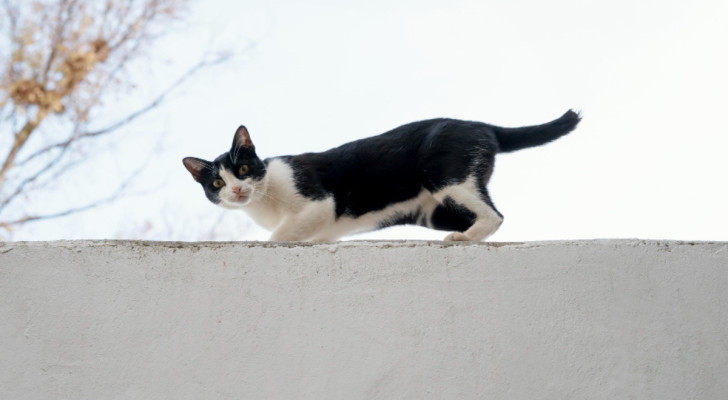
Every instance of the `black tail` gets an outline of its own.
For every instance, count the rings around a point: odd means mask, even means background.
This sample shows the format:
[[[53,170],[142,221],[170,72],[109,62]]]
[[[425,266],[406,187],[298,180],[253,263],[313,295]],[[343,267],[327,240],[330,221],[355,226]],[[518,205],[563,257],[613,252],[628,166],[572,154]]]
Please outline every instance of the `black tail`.
[[[580,115],[571,109],[559,118],[555,120],[541,125],[516,128],[504,128],[495,126],[491,126],[496,135],[500,148],[500,152],[510,152],[526,148],[538,146],[545,144],[565,135],[575,129],[581,119]]]

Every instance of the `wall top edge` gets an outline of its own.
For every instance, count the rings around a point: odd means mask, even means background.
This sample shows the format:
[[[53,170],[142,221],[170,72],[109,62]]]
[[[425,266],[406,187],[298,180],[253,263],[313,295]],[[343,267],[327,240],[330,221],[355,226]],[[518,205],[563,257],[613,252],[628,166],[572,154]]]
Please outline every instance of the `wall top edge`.
[[[245,241],[224,241],[192,242],[170,241],[116,240],[77,240],[0,242],[0,250],[11,248],[62,247],[146,247],[180,249],[191,248],[195,249],[204,248],[234,248],[238,247],[257,248],[307,248],[311,247],[336,248],[404,248],[419,247],[442,248],[461,247],[514,248],[555,247],[633,247],[637,246],[660,247],[705,246],[728,246],[728,242],[722,241],[696,241],[674,240],[634,239],[589,239],[587,240],[562,240],[511,242],[455,242],[433,241],[399,240],[361,240],[343,241],[328,243],[293,242]]]

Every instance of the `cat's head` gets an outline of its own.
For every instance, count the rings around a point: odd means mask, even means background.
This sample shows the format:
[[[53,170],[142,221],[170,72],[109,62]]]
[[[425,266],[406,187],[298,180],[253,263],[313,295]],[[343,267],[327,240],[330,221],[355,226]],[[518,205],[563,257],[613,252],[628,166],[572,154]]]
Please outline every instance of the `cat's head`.
[[[255,153],[255,148],[245,127],[241,125],[235,133],[232,146],[229,152],[224,153],[211,162],[199,158],[187,157],[183,159],[183,164],[197,182],[201,184],[208,199],[212,202],[226,208],[241,208],[249,204],[257,193],[261,194],[265,192],[266,186],[266,166]]]

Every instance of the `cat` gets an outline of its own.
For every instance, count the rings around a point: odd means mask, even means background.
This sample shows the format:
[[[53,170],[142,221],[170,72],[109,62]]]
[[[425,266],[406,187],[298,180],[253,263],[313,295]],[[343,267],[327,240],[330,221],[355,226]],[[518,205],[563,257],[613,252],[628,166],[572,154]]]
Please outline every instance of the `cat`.
[[[335,241],[343,236],[403,224],[412,224],[451,232],[445,237],[445,241],[481,241],[493,234],[502,224],[503,216],[494,206],[486,187],[493,170],[495,154],[546,144],[574,130],[582,117],[570,109],[558,119],[541,125],[516,128],[504,128],[480,122],[441,118],[410,123],[379,135],[347,143],[327,151],[260,159],[246,127],[241,125],[235,132],[231,149],[212,161],[189,157],[183,159],[183,164],[204,190],[206,197],[213,203],[226,208],[245,210],[258,224],[272,232],[271,241]]]

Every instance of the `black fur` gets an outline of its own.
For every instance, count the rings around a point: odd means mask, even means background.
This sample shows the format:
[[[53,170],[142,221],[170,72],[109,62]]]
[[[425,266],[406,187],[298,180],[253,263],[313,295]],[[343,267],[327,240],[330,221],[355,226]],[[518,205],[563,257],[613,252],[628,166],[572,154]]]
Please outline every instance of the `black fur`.
[[[476,215],[471,211],[465,207],[457,203],[451,197],[446,197],[442,204],[435,209],[432,215],[431,220],[432,228],[440,230],[463,232],[469,228],[476,219]]]
[[[494,126],[490,126],[497,138],[499,145],[499,152],[510,152],[530,147],[540,146],[557,139],[575,129],[580,120],[580,115],[571,109],[559,118],[546,124],[516,128],[505,128]]]
[[[495,153],[536,146],[552,141],[574,129],[580,117],[571,110],[557,120],[538,126],[522,128],[502,128],[480,122],[466,121],[451,119],[435,119],[406,124],[380,135],[351,142],[321,153],[308,153],[280,158],[290,164],[296,173],[296,186],[300,193],[314,200],[319,200],[334,195],[337,217],[344,215],[356,217],[417,196],[423,188],[433,192],[446,186],[463,182],[471,174],[482,177],[479,188],[483,197],[492,205],[485,187],[492,171]],[[403,221],[411,222],[405,217]]]
[[[384,228],[399,225],[416,225],[427,226],[427,217],[420,208],[410,213],[397,213],[392,217],[383,221],[379,224],[378,228]]]

